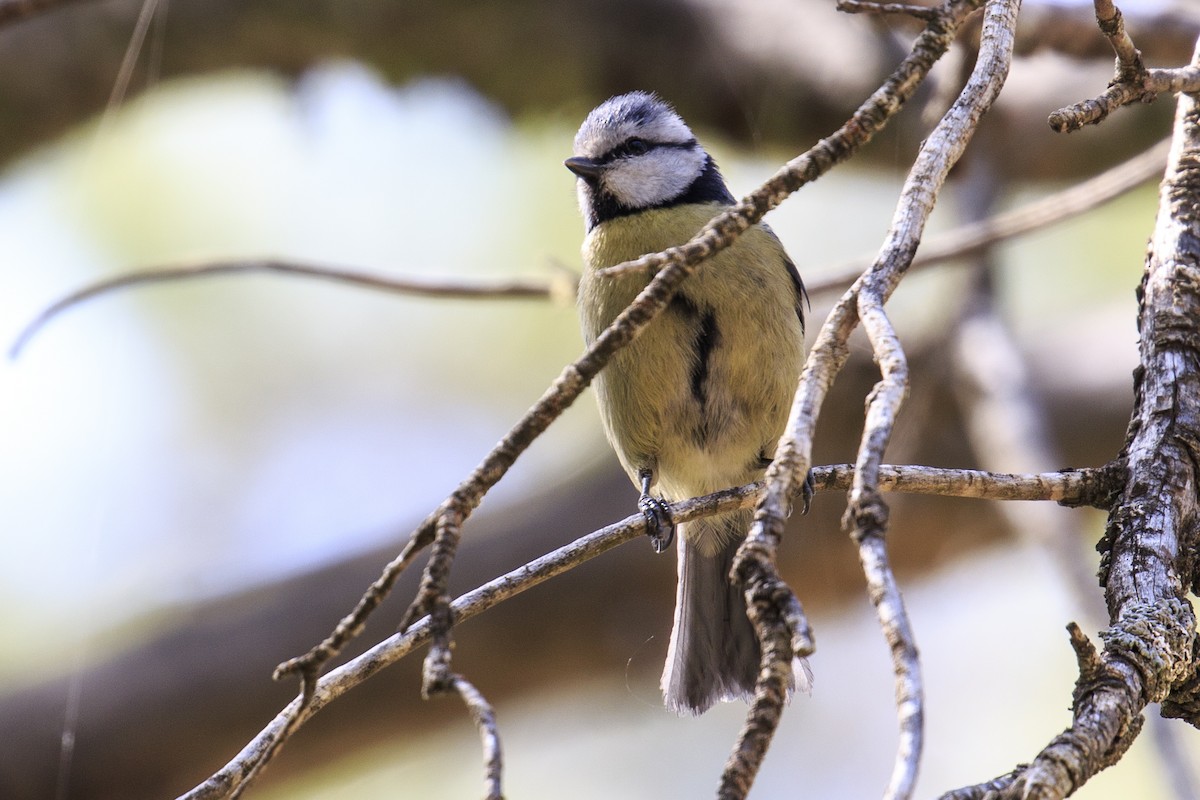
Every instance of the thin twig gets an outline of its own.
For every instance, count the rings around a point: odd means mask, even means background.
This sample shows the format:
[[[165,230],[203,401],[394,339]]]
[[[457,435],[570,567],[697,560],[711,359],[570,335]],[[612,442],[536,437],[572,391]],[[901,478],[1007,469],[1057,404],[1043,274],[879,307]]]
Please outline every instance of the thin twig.
[[[1170,142],[1168,137],[1139,154],[1091,178],[1014,209],[924,239],[909,269],[913,271],[973,255],[1000,242],[1042,229],[1090,211],[1161,175],[1165,164]],[[858,259],[821,272],[830,274],[806,282],[806,287],[812,296],[833,291],[845,291],[870,263],[870,259]]]
[[[896,2],[875,2],[871,0],[837,0],[837,10],[846,13],[858,13],[880,15],[892,14],[905,15],[927,22],[934,20],[941,11],[938,7]]]
[[[469,682],[460,675],[455,675],[453,681],[453,689],[465,703],[478,729],[484,753],[485,775],[485,800],[503,800],[502,785],[502,752],[494,710],[483,695]]]
[[[886,551],[887,511],[878,490],[877,471],[908,389],[907,363],[899,339],[883,307],[909,266],[941,187],[973,136],[979,121],[996,100],[1007,78],[1012,58],[1019,0],[993,0],[985,7],[976,66],[959,96],[924,143],[907,180],[887,239],[872,271],[867,273],[857,298],[859,315],[883,375],[871,394],[846,519],[852,523],[871,598],[893,657],[896,699],[900,737],[893,772],[884,797],[902,800],[913,796],[923,744],[923,681],[915,639]]]
[[[331,702],[430,641],[436,630],[427,616],[314,681],[311,701],[293,700],[221,770],[181,797],[187,800],[214,800],[231,796],[249,785],[258,765],[290,726],[298,727]],[[884,491],[1008,501],[1050,501],[1075,505],[1088,504],[1108,495],[1112,479],[1109,469],[1087,469],[1035,474],[1008,474],[918,466],[881,465],[878,486]],[[645,521],[641,514],[635,514],[584,536],[456,598],[447,608],[458,624],[644,534]],[[760,481],[669,505],[671,519],[682,522],[754,506],[765,485]],[[813,468],[814,490],[821,492],[846,492],[853,481],[853,465],[843,464]],[[485,744],[485,753],[490,760],[489,745]]]
[[[158,267],[125,274],[88,285],[61,298],[46,308],[24,327],[10,348],[9,358],[16,358],[29,341],[50,321],[73,306],[115,290],[194,278],[247,273],[278,273],[323,279],[391,293],[438,298],[480,298],[511,299],[573,297],[574,286],[566,276],[543,279],[507,279],[495,280],[411,277],[392,276],[326,265],[309,264],[272,259],[255,259],[226,262],[209,262]]]

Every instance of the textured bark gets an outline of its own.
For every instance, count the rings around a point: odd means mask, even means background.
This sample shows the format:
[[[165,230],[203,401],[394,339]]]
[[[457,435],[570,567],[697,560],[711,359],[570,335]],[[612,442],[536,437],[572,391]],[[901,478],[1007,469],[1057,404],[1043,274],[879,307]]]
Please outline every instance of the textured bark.
[[[1146,705],[1165,701],[1169,712],[1196,722],[1196,619],[1186,593],[1197,588],[1197,548],[1200,544],[1200,279],[1200,99],[1182,94],[1178,103],[1172,147],[1160,195],[1159,211],[1139,291],[1140,364],[1135,375],[1135,402],[1121,458],[1125,477],[1124,488],[1112,509],[1101,548],[1101,574],[1111,625],[1100,634],[1105,647],[1099,652],[1074,624],[1069,629],[1081,672],[1074,693],[1072,726],[1054,738],[1029,765],[997,780],[947,794],[946,798],[1048,799],[1069,796],[1099,771],[1118,762],[1141,730]],[[1192,64],[1200,63],[1199,45]]]

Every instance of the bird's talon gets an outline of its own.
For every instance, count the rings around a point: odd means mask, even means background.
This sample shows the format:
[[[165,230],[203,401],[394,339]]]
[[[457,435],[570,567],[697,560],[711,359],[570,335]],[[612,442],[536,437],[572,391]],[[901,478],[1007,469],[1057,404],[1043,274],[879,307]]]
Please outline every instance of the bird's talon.
[[[675,528],[666,505],[663,501],[645,493],[639,498],[638,505],[646,521],[647,532],[656,553],[663,553],[669,548],[674,538]]]
[[[811,468],[807,474],[802,489],[802,515],[808,515],[811,501],[815,494],[815,482]]]

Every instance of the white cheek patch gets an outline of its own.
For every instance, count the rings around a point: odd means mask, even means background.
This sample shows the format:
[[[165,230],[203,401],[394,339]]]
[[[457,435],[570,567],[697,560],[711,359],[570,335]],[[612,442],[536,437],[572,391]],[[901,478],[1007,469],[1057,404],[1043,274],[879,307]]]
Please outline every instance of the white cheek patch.
[[[644,155],[618,159],[602,177],[602,189],[627,208],[643,208],[662,204],[679,196],[702,174],[707,156],[697,145],[689,148],[660,147]]]

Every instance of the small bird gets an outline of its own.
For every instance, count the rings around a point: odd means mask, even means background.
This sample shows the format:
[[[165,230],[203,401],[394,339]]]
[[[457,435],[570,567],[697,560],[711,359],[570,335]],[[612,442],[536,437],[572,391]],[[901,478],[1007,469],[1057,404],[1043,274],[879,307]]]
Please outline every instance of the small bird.
[[[669,546],[674,530],[663,501],[683,500],[762,478],[783,432],[803,361],[805,291],[800,276],[776,235],[765,225],[757,224],[742,234],[735,243],[698,267],[658,317],[598,375],[595,386],[605,432],[627,474],[642,493],[638,501],[657,551]],[[734,201],[715,162],[673,108],[653,94],[637,91],[611,98],[589,113],[575,138],[573,156],[563,163],[577,178],[577,193],[586,228],[578,301],[584,337],[589,346],[650,281],[646,273],[600,274],[601,269],[685,243]],[[750,510],[680,524],[677,603],[662,685],[666,706],[680,714],[701,714],[717,700],[746,699],[753,694],[761,653],[741,592],[730,583],[731,562],[752,521]]]

